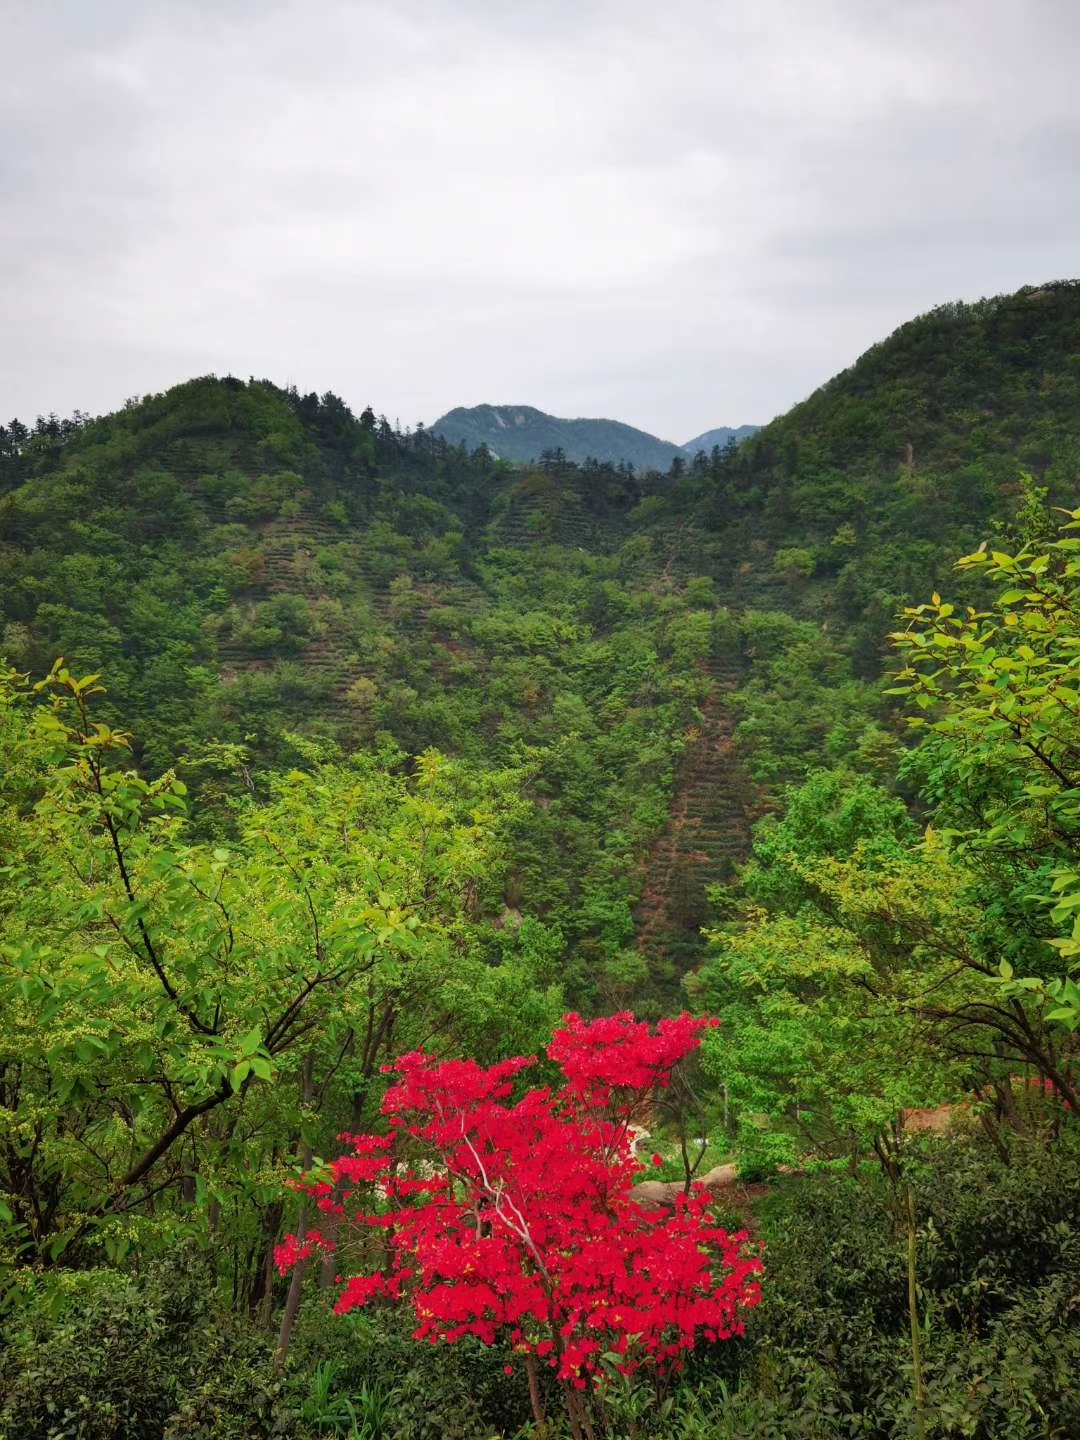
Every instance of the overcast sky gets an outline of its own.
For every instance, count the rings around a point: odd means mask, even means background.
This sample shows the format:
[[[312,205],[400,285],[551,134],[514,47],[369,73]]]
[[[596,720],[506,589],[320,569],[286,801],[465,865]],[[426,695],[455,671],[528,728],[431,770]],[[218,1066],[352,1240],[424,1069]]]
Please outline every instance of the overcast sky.
[[[1080,0],[0,0],[0,416],[112,409],[124,400],[212,370],[327,390],[411,424],[478,402],[530,403],[559,415],[610,415],[680,442],[714,425],[763,422],[802,397],[905,319],[938,303],[1080,274]]]

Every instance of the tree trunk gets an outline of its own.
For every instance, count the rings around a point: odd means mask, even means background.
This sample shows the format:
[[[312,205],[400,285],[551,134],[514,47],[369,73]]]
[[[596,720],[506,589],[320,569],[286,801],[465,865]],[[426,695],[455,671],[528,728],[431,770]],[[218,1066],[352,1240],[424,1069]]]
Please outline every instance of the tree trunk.
[[[328,1212],[321,1228],[328,1247],[324,1253],[320,1267],[318,1281],[319,1291],[325,1291],[333,1285],[338,1271],[338,1259],[336,1247],[343,1217],[335,1212]],[[342,1203],[343,1188],[339,1183],[331,1198],[338,1204]]]
[[[573,1440],[595,1440],[595,1433],[581,1394],[569,1380],[563,1380],[562,1385],[570,1423]]]
[[[906,1185],[908,1299],[913,1370],[913,1395],[915,1411],[915,1428],[917,1440],[925,1440],[926,1428],[921,1327],[919,1320],[917,1293],[917,1241],[914,1196],[910,1181]]]
[[[264,1244],[262,1268],[257,1277],[253,1277],[249,1302],[250,1313],[264,1329],[269,1326],[271,1313],[274,1275],[274,1253],[284,1209],[282,1201],[274,1201],[267,1205],[264,1220]]]
[[[293,1329],[300,1304],[304,1271],[307,1263],[301,1260],[293,1267],[285,1308],[282,1318],[274,1360],[275,1367],[279,1369],[283,1365],[288,1352]],[[304,1061],[302,1076],[302,1108],[310,1106],[314,1093],[314,1056],[309,1051]],[[309,1197],[305,1194],[301,1203],[296,1232],[302,1236],[306,1230]],[[309,1143],[303,1142],[300,1148],[300,1166],[305,1171],[310,1168],[312,1161],[312,1150]]]
[[[526,1354],[526,1368],[531,1408],[537,1428],[539,1440],[544,1440],[548,1433],[546,1417],[540,1392],[535,1353],[531,1351]]]

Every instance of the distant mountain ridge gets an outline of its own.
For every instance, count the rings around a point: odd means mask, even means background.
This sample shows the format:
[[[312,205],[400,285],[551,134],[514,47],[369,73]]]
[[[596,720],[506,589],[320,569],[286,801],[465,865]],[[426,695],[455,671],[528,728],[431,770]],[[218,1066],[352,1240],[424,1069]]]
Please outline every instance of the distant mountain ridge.
[[[563,419],[526,405],[483,405],[456,408],[445,414],[430,427],[433,433],[470,450],[484,445],[499,458],[520,462],[536,461],[545,450],[561,450],[567,458],[579,463],[589,459],[616,464],[623,462],[639,470],[668,470],[676,457],[693,456],[700,448],[710,452],[714,445],[724,446],[732,436],[738,442],[757,431],[758,426],[727,427],[711,430],[682,446],[668,442],[627,424],[607,419]]]
[[[718,445],[722,450],[732,439],[738,445],[758,432],[762,427],[755,425],[745,425],[736,427],[721,427],[709,430],[682,445],[680,448],[683,453],[690,456],[702,451],[708,454]]]

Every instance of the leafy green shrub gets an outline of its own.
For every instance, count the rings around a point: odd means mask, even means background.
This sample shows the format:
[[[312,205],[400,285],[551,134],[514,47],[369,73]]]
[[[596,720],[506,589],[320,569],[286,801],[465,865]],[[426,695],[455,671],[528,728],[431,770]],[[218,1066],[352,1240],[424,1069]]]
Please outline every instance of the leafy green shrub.
[[[745,1183],[752,1183],[773,1178],[779,1165],[790,1165],[797,1158],[790,1135],[766,1127],[754,1127],[747,1121],[741,1126],[738,1155],[738,1177]]]
[[[918,1289],[925,1326],[928,1436],[989,1440],[1080,1435],[1080,1394],[1074,1382],[1080,1356],[1080,1150],[1068,1137],[1052,1148],[1018,1146],[1007,1164],[980,1140],[937,1141],[925,1149],[915,1182],[919,1224]],[[687,1374],[692,1389],[717,1423],[712,1433],[761,1440],[773,1436],[901,1436],[911,1433],[910,1358],[904,1252],[874,1175],[854,1179],[833,1173],[788,1181],[772,1202],[763,1304],[752,1318],[740,1352],[737,1386],[705,1369]]]
[[[773,567],[776,573],[780,574],[793,583],[808,579],[814,574],[815,562],[813,554],[807,549],[799,547],[784,547],[775,552]]]
[[[278,1386],[271,1374],[269,1340],[253,1331],[224,1325],[213,1303],[215,1277],[206,1265],[179,1255],[152,1265],[141,1277],[112,1270],[61,1272],[36,1280],[24,1294],[24,1304],[7,1314],[0,1338],[0,1440],[208,1440],[252,1440],[269,1434]]]
[[[499,1434],[514,1435],[531,1417],[526,1380],[519,1363],[508,1376],[503,1369],[514,1359],[510,1351],[465,1339],[452,1346],[419,1346],[412,1336],[415,1325],[411,1315],[378,1306],[344,1317],[334,1316],[324,1302],[313,1302],[301,1315],[290,1355],[290,1393],[294,1398],[303,1396],[317,1365],[333,1366],[333,1383],[326,1402],[328,1411],[344,1410],[348,1401],[360,1412],[359,1397],[377,1392],[386,1398],[383,1434],[387,1440],[478,1440]],[[541,1367],[544,1387],[551,1385],[547,1367]]]

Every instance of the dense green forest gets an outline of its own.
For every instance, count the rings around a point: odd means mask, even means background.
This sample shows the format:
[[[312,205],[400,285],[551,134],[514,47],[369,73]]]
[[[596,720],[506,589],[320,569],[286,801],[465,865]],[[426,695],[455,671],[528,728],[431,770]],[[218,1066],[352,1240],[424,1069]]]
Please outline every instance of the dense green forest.
[[[0,431],[0,1437],[509,1436],[543,1433],[510,1335],[418,1347],[411,1318],[385,1302],[336,1318],[334,1261],[277,1273],[274,1246],[313,1219],[288,1179],[337,1154],[335,1136],[378,1128],[387,1067],[414,1050],[490,1064],[543,1052],[562,1013],[719,1016],[666,1101],[647,1116],[660,1182],[713,1173],[715,1210],[765,1248],[761,1301],[735,1339],[702,1339],[679,1374],[610,1372],[562,1422],[590,1436],[1067,1436],[1080,1432],[1074,1377],[1080,1356],[1079,958],[1080,954],[1080,283],[1061,283],[920,316],[756,436],[653,472],[550,452],[524,466],[264,381],[202,378],[102,417],[44,418]]]

